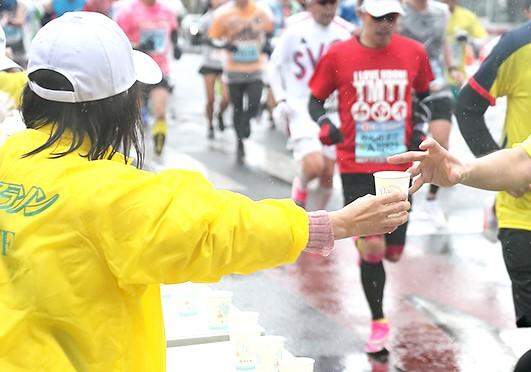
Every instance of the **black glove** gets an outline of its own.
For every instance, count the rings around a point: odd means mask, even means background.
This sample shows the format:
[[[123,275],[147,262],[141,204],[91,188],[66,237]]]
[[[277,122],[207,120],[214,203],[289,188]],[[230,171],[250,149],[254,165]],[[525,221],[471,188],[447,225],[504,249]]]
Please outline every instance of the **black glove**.
[[[153,39],[151,38],[149,38],[140,43],[137,49],[143,52],[150,52],[154,50],[155,48],[155,44]]]
[[[413,95],[412,100],[412,111],[413,109],[412,117],[413,125],[427,123],[431,121],[432,114],[430,109],[427,104],[417,98],[416,95]]]
[[[182,51],[179,46],[175,45],[173,49],[173,55],[176,60],[178,60],[180,59],[182,55]]]
[[[343,142],[343,136],[341,132],[331,121],[328,117],[322,117],[317,122],[320,127],[319,138],[320,142],[325,145],[332,145]]]

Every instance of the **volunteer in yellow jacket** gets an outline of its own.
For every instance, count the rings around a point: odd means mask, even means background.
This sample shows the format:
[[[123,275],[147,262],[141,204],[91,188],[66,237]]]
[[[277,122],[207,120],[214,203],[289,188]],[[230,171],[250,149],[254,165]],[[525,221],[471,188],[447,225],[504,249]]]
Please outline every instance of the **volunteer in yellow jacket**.
[[[163,371],[165,363],[165,342],[159,290],[159,283],[213,282],[230,273],[247,273],[295,261],[302,250],[327,255],[333,247],[333,239],[392,231],[408,219],[406,195],[366,196],[335,212],[320,211],[308,213],[289,200],[253,201],[239,194],[216,190],[198,173],[174,170],[153,174],[129,166],[130,154],[136,153],[137,164],[142,164],[142,150],[139,83],[156,84],[162,77],[156,62],[140,52],[133,51],[125,35],[112,20],[98,13],[71,12],[51,21],[36,34],[29,51],[28,84],[24,91],[21,110],[28,129],[11,136],[0,149],[0,337],[0,371]]]

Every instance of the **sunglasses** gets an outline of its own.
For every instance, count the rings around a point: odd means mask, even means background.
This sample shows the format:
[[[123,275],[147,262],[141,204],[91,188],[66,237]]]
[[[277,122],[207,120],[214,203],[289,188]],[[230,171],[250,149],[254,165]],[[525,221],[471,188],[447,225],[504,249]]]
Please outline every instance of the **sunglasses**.
[[[390,23],[394,23],[397,19],[399,16],[399,14],[397,13],[392,13],[382,16],[378,17],[372,16],[371,17],[374,21],[379,23],[382,22],[386,21]]]
[[[330,4],[328,5],[334,5],[336,4],[338,0],[316,0],[316,3],[323,6]]]

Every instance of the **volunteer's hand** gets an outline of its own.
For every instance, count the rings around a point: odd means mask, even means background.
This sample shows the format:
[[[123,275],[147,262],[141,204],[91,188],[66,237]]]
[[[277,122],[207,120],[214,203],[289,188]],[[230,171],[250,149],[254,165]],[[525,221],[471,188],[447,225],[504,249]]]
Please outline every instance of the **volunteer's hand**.
[[[460,182],[465,172],[465,165],[441,146],[434,140],[434,139],[430,138],[421,143],[419,147],[421,151],[412,151],[388,157],[387,161],[391,164],[400,164],[419,161],[406,171],[411,173],[412,177],[419,176],[414,181],[410,191],[412,193],[416,191],[425,183],[432,183],[443,187],[452,186]]]
[[[289,133],[289,121],[293,111],[289,104],[284,100],[278,102],[274,108],[272,113],[275,124],[279,125],[285,133]]]
[[[393,231],[408,220],[408,212],[411,206],[407,199],[407,195],[397,192],[380,196],[368,195],[357,199],[340,210],[328,213],[332,226],[334,239],[340,239],[355,236],[363,236],[389,233]]]
[[[343,142],[343,136],[341,132],[332,122],[328,117],[324,117],[318,120],[318,125],[320,126],[319,139],[322,144],[327,145],[332,145]]]

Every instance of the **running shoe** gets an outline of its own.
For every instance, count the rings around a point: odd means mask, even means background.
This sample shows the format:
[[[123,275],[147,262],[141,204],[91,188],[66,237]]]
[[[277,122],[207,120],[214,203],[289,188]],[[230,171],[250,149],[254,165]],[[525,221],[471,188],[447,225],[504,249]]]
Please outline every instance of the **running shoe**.
[[[432,223],[437,229],[441,229],[446,228],[448,223],[447,218],[438,200],[437,199],[433,200],[426,200],[426,211],[428,216]]]
[[[305,208],[308,195],[308,190],[301,187],[300,177],[296,177],[293,181],[292,186],[291,199],[299,206],[303,208]]]
[[[371,332],[364,349],[365,353],[378,353],[386,349],[386,345],[388,340],[390,329],[388,322],[385,320],[376,320],[371,322]]]
[[[211,140],[215,138],[214,128],[213,127],[209,127],[208,129],[208,133],[207,138]]]

